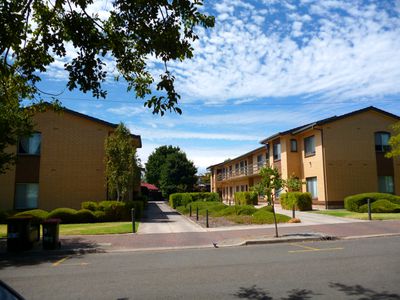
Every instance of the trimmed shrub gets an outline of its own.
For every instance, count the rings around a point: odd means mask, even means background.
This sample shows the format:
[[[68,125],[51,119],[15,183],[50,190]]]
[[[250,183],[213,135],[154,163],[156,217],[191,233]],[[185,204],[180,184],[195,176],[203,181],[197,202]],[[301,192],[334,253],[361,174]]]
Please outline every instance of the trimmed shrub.
[[[103,211],[104,211],[105,215],[105,221],[119,221],[123,219],[127,214],[125,206],[125,202],[117,201],[100,201],[98,205],[98,210]]]
[[[32,216],[34,222],[41,223],[48,218],[49,213],[47,211],[39,209],[33,209],[35,210],[31,210],[20,212],[14,215],[15,216]]]
[[[87,202],[82,202],[81,205],[81,209],[85,209],[89,210],[93,212],[97,210],[98,210],[98,203],[93,201],[85,201]]]
[[[125,203],[124,201],[125,207],[125,211],[123,216],[123,220],[131,220],[131,209],[134,208],[135,210],[135,216],[136,220],[138,220],[143,216],[144,206],[145,205],[143,201],[126,201]]]
[[[4,224],[6,223],[6,219],[10,216],[9,213],[8,213],[4,211],[0,211],[0,224]]]
[[[77,211],[75,216],[76,218],[76,222],[79,223],[92,223],[96,221],[96,216],[95,216],[93,211],[86,209],[82,209]]]
[[[391,202],[385,199],[375,200],[371,205],[371,212],[374,213],[396,213],[400,212],[400,205]],[[369,212],[368,211],[368,204],[363,204],[365,205],[360,206],[359,211],[363,213]]]
[[[62,223],[68,224],[69,223],[76,223],[77,221],[77,216],[76,218],[77,212],[77,210],[69,208],[59,208],[55,209],[48,214],[48,219],[55,218],[61,219]]]
[[[400,196],[396,196],[391,194],[381,193],[361,193],[363,194],[358,194],[346,197],[344,200],[344,205],[345,209],[350,210],[348,211],[361,212],[360,207],[366,204],[367,204],[367,199],[371,199],[371,203],[372,203],[378,200],[387,200],[392,203],[399,205],[400,205]]]
[[[268,205],[266,206],[265,206],[259,209],[259,211],[263,211],[270,212],[272,213],[273,211],[272,205]]]
[[[199,192],[197,193],[175,193],[170,195],[169,198],[169,203],[171,207],[175,208],[179,206],[187,206],[188,203],[201,201],[204,202],[209,202],[220,201],[220,199],[218,193],[203,192]]]
[[[93,213],[95,218],[95,221],[98,222],[106,222],[106,213],[104,211],[100,211],[98,210]]]
[[[283,209],[292,210],[293,206],[294,205],[295,205],[295,209],[301,211],[305,211],[312,210],[312,198],[310,193],[294,192],[290,192],[286,193],[281,193],[280,196],[280,203]]]
[[[257,205],[258,203],[258,194],[255,192],[235,192],[234,197],[235,205]]]
[[[273,213],[262,209],[259,209],[255,214],[254,212],[253,217],[252,222],[256,224],[273,224],[274,222],[274,218]],[[277,223],[283,223],[288,222],[291,218],[285,215],[280,214],[276,214]]]

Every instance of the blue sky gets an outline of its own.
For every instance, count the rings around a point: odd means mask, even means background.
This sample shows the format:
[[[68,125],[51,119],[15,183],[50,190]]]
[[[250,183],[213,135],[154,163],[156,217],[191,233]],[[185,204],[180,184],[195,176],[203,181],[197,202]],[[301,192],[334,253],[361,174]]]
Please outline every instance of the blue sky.
[[[390,0],[371,1],[301,0],[296,1],[272,0],[249,1],[235,0],[217,1],[206,1],[203,10],[216,16],[216,26],[210,30],[199,29],[200,40],[194,44],[195,58],[181,63],[171,63],[170,68],[176,77],[177,88],[182,97],[180,106],[183,110],[183,115],[168,114],[164,117],[156,116],[143,107],[143,102],[126,92],[126,84],[109,80],[106,85],[109,93],[107,100],[95,100],[88,94],[65,91],[59,98],[66,107],[113,123],[124,122],[134,134],[141,134],[143,146],[137,153],[144,164],[149,154],[158,146],[167,145],[179,146],[203,173],[208,166],[239,155],[261,146],[258,141],[277,132],[330,116],[342,114],[371,105],[400,115],[400,1]],[[59,92],[65,90],[66,74],[63,70],[64,60],[57,60],[48,70],[40,87],[49,92]],[[111,1],[97,1],[91,8],[92,12],[106,15]],[[156,59],[150,58],[150,70],[157,75],[158,67]],[[111,60],[108,65],[111,74],[115,69]],[[66,59],[74,56],[72,47]]]

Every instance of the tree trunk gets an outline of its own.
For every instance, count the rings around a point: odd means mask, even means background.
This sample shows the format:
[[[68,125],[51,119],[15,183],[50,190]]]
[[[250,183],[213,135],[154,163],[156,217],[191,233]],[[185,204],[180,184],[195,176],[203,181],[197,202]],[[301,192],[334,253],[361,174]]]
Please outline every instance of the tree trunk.
[[[274,205],[274,200],[272,200],[272,207],[274,220],[275,228],[275,236],[276,238],[279,237],[278,232],[277,222],[276,217]]]

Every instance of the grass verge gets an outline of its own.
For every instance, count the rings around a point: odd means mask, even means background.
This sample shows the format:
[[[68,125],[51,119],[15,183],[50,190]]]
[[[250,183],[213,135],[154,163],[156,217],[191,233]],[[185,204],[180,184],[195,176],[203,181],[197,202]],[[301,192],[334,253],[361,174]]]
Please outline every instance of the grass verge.
[[[132,233],[132,222],[108,222],[106,223],[93,223],[71,224],[60,224],[60,235],[92,235],[113,234]],[[6,237],[7,233],[7,225],[2,224],[0,227],[0,237],[2,238]],[[136,233],[139,227],[139,222],[135,222]]]
[[[315,211],[313,213],[328,215],[332,216],[350,218],[355,219],[368,220],[368,213],[361,213],[348,211],[344,209],[337,209],[333,210]],[[372,213],[372,219],[375,220],[400,220],[400,213]]]
[[[216,220],[223,218],[229,221],[239,224],[274,224],[273,213],[266,207],[259,209],[254,208],[254,206],[249,205],[237,206],[239,205],[229,206],[219,202],[204,202],[200,201],[198,202],[193,202],[186,206],[180,206],[176,208],[180,213],[185,215],[189,215],[189,210],[190,204],[192,207],[192,216],[196,215],[196,207],[199,211],[199,215],[204,217],[206,214],[206,210],[208,210],[210,218],[215,218],[216,223],[218,223]],[[287,216],[279,214],[276,214],[278,224],[288,222],[291,218]],[[226,222],[219,222],[223,224]]]

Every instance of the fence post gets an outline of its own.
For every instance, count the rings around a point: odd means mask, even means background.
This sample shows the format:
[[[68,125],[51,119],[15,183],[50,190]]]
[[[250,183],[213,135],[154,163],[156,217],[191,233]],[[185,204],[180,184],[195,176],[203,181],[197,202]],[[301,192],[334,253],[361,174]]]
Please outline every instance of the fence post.
[[[371,202],[369,198],[367,199],[368,207],[368,219],[371,220],[372,220],[371,211]]]
[[[209,222],[208,209],[206,211],[206,228],[209,228]]]
[[[293,204],[292,211],[292,218],[295,218],[295,204]]]
[[[137,232],[135,230],[135,210],[133,207],[131,210],[132,227],[132,233],[133,233]]]
[[[196,207],[196,221],[200,220],[199,219],[199,210],[197,205]]]

